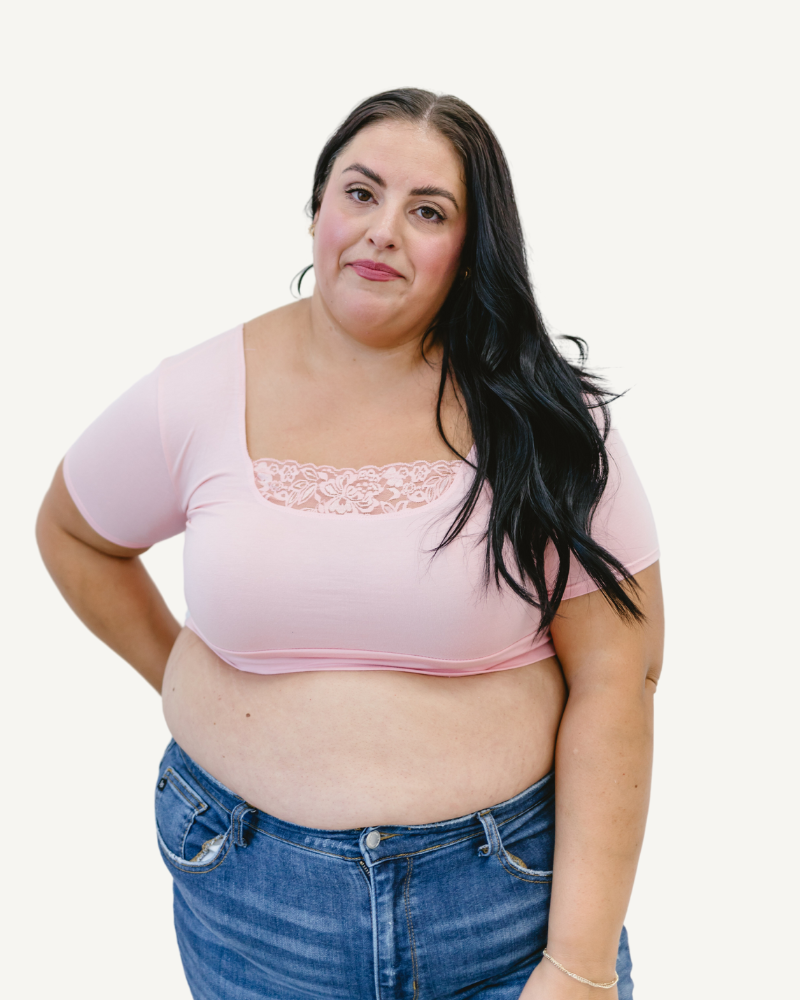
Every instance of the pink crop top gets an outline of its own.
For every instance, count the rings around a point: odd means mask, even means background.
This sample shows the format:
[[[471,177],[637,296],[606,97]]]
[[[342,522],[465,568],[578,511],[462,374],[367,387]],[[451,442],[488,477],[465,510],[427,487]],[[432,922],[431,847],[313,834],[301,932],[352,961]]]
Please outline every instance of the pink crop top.
[[[68,490],[88,523],[107,540],[126,547],[143,548],[185,531],[184,565],[187,624],[220,658],[238,669],[263,674],[327,669],[346,670],[395,669],[444,676],[457,676],[513,668],[554,654],[549,634],[535,636],[539,614],[505,588],[484,587],[481,533],[488,511],[488,489],[463,533],[434,557],[431,553],[466,493],[473,470],[466,462],[437,462],[343,470],[249,457],[245,437],[245,374],[242,326],[165,361],[120,397],[83,434],[68,451],[63,468]],[[634,574],[658,559],[657,539],[648,501],[618,433],[610,432],[611,477],[594,521],[593,534]],[[580,566],[573,564],[566,599],[597,589]]]

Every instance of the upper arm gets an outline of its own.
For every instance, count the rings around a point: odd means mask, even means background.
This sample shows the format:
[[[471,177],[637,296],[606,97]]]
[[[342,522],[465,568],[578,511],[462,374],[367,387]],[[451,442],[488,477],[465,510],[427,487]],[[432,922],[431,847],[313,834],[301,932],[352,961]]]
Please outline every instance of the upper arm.
[[[107,551],[109,545],[120,549],[141,551],[186,529],[186,512],[177,491],[164,449],[160,413],[160,376],[158,369],[140,380],[113,403],[90,425],[68,450],[53,488],[53,502],[60,510],[59,516],[71,525],[71,533]]]
[[[64,480],[62,461],[58,467],[50,487],[42,503],[37,521],[37,541],[46,561],[50,551],[64,535],[77,539],[92,548],[109,555],[125,558],[135,557],[145,551],[147,547],[139,548],[131,548],[118,545],[105,538],[94,529],[83,516],[72,498]]]
[[[663,653],[664,615],[659,563],[655,562],[632,576],[640,589],[631,593],[646,617],[642,623],[625,622],[614,610],[598,590],[562,602],[557,615],[551,626],[551,636],[569,688],[615,684],[643,686],[649,681],[654,689],[660,675]]]
[[[612,428],[606,443],[609,465],[609,472],[607,484],[591,522],[591,534],[593,539],[614,555],[631,574],[636,574],[656,561],[659,556],[659,545],[655,522],[644,488],[618,431]],[[596,589],[597,585],[577,559],[572,558],[568,581],[564,595],[565,599],[573,599]],[[549,570],[551,577],[555,578],[555,566],[551,563]],[[554,558],[554,551],[549,549],[550,560]]]

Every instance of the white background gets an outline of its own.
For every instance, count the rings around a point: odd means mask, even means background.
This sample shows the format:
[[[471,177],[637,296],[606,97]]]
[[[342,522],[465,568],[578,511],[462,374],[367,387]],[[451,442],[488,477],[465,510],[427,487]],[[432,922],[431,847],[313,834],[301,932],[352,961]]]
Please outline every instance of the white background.
[[[455,93],[475,106],[495,129],[512,165],[539,300],[553,330],[586,337],[593,365],[630,394],[615,410],[659,520],[669,620],[666,666],[658,699],[657,763],[650,826],[629,917],[638,999],[786,997],[795,989],[796,762],[791,734],[797,719],[795,442],[793,394],[798,370],[798,7],[787,2],[631,2],[425,3],[109,2],[26,2],[8,6],[1,23],[2,158],[3,647],[4,946],[0,986],[8,997],[188,998],[171,929],[170,880],[157,855],[151,809],[156,767],[167,737],[157,698],[138,677],[73,619],[40,565],[32,538],[36,507],[65,448],[108,403],[162,359],[287,301],[290,278],[311,259],[305,206],[316,156],[328,134],[356,102],[383,88],[410,85]],[[146,557],[178,616],[182,614],[179,539]]]

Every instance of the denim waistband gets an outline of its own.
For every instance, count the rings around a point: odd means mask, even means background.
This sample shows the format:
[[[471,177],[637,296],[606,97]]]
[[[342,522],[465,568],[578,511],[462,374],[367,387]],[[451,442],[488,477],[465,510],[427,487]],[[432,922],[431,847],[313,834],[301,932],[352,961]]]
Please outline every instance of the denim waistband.
[[[416,854],[448,846],[474,837],[485,836],[487,821],[491,815],[491,826],[501,827],[550,803],[554,793],[554,775],[552,771],[517,795],[502,802],[456,818],[429,824],[409,825],[383,825],[341,830],[325,830],[292,824],[248,805],[243,798],[233,792],[207,772],[173,741],[189,774],[217,803],[234,816],[242,826],[300,848],[354,860],[368,856],[372,862]]]

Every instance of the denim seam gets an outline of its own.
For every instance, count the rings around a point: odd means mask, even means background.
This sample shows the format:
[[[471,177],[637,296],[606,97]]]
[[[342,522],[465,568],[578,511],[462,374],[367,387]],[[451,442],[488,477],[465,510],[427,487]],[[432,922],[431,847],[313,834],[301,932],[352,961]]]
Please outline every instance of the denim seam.
[[[178,782],[173,782],[168,778],[171,785],[191,807],[197,813],[203,812],[208,808],[206,803],[198,796],[196,796],[197,802],[192,802],[187,796],[184,790]],[[181,777],[169,766],[165,771],[163,777],[171,774],[176,777]]]
[[[548,803],[552,800],[553,796],[550,796],[550,798],[527,808],[518,813],[499,822],[498,822],[495,816],[495,822],[498,828],[503,826],[525,814],[533,811]]]
[[[248,823],[243,824],[258,833],[279,841],[295,848],[325,855],[353,862],[358,862],[361,858],[354,856],[343,855],[304,845],[298,844],[295,842],[287,840],[272,833],[266,831],[257,826],[253,826]]]
[[[252,829],[252,826],[246,822],[246,818],[251,812],[258,813],[254,807],[243,801],[237,805],[231,813],[231,827],[237,826],[238,830],[233,838],[237,846],[247,846],[248,841],[245,839],[244,828]],[[246,805],[246,808],[241,808]],[[234,815],[236,818],[234,822]]]
[[[522,860],[509,852],[504,846],[502,850],[503,861],[510,866],[511,870],[530,875],[536,875],[552,882],[552,871],[536,870],[528,868]]]
[[[514,877],[520,880],[535,884],[543,884],[548,885],[552,884],[552,879],[532,878],[526,878],[511,869],[505,862],[501,855],[498,853],[497,858],[502,867],[510,874]]]
[[[193,779],[226,814],[231,814],[232,810],[226,807],[213,793],[206,785],[194,772],[182,748],[178,747],[187,770]],[[230,794],[234,796],[237,800],[237,804],[246,800],[229,790]]]
[[[482,825],[484,833],[487,838],[489,855],[498,855],[502,847],[502,841],[497,824],[490,808],[484,810],[479,814],[479,818]]]
[[[229,831],[225,851],[214,860],[217,862],[209,867],[195,868],[189,868],[177,863],[171,859],[175,857],[169,850],[164,843],[159,831],[159,840],[163,845],[164,849],[162,853],[166,860],[171,866],[180,871],[187,874],[207,874],[220,866],[227,856],[232,845],[232,838]]]
[[[410,886],[413,864],[413,857],[408,857],[407,862],[407,873],[404,894],[407,923],[409,934],[412,963],[412,973],[413,977],[412,986],[412,1000],[417,1000],[419,991],[418,988],[418,970],[414,929],[410,909]]]
[[[167,767],[161,779],[166,778],[170,786],[187,804],[191,808],[192,812],[191,816],[185,827],[181,843],[181,853],[185,856],[185,843],[191,829],[198,815],[206,811],[208,808],[207,804],[190,789],[188,790],[196,797],[196,802],[192,802],[187,796],[186,792],[181,785],[182,780],[175,770],[171,767]],[[179,781],[171,780],[178,777]]]
[[[379,858],[375,860],[375,864],[406,858],[414,857],[423,853],[427,853],[432,851],[449,848],[472,839],[477,839],[482,835],[482,831],[464,838],[444,844],[435,845],[412,852],[411,851]]]

